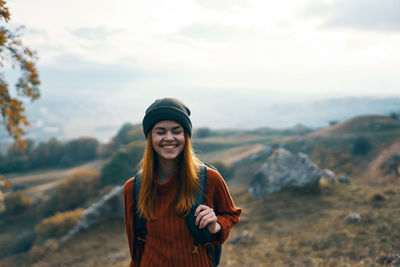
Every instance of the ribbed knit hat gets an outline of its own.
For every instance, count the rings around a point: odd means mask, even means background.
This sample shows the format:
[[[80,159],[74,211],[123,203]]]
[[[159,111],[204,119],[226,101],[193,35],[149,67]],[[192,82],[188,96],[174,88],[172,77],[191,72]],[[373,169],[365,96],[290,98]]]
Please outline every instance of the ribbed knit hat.
[[[142,122],[143,131],[146,138],[149,132],[157,122],[164,120],[172,120],[180,123],[189,136],[191,136],[192,130],[192,125],[189,117],[191,113],[188,107],[184,103],[177,99],[173,98],[161,98],[163,99],[158,99],[148,107]]]

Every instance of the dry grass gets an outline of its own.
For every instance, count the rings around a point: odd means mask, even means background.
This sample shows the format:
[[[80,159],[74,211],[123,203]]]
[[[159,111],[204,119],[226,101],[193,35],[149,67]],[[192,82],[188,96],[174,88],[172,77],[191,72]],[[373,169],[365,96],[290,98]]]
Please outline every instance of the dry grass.
[[[252,154],[256,154],[264,149],[264,145],[260,144],[256,144],[252,145],[243,145],[239,147],[232,148],[224,151],[219,151],[208,153],[206,153],[200,154],[201,159],[206,162],[220,162],[228,166],[232,165],[234,162],[243,158],[247,157]]]
[[[223,259],[227,266],[359,266],[370,265],[375,266],[380,257],[394,253],[400,254],[400,230],[397,226],[400,219],[399,209],[400,199],[400,190],[392,191],[385,201],[371,201],[370,197],[374,189],[362,186],[336,184],[338,185],[326,185],[318,195],[298,195],[288,192],[283,192],[272,195],[263,200],[252,200],[245,191],[238,199],[244,209],[242,219],[238,226],[232,232],[232,236],[238,235],[242,231],[247,230],[255,236],[254,242],[252,246],[225,245]],[[361,214],[361,222],[350,224],[344,222],[344,217],[354,212]],[[244,253],[234,253],[239,250]]]
[[[6,175],[6,178],[10,180],[13,186],[20,185],[26,187],[22,192],[31,197],[35,199],[41,198],[48,192],[56,188],[59,184],[63,182],[69,177],[73,175],[76,171],[83,170],[95,170],[99,171],[104,164],[106,160],[101,159],[78,166],[70,168],[62,169],[42,170],[38,170],[34,172],[19,174],[15,173]]]
[[[286,192],[276,193],[262,200],[253,200],[245,188],[231,190],[237,205],[244,209],[240,223],[232,229],[230,237],[223,247],[222,261],[220,266],[356,266],[377,266],[380,259],[384,256],[395,254],[400,254],[400,229],[398,225],[400,218],[399,208],[400,204],[400,189],[381,189],[387,200],[381,201],[371,201],[370,196],[375,193],[375,189],[364,186],[336,184],[325,184],[319,194],[305,194]],[[122,220],[113,220],[86,232],[82,233],[68,242],[65,246],[47,256],[32,266],[128,266],[129,254]],[[241,234],[244,230],[249,232],[255,237],[245,242],[231,245],[229,241]],[[361,215],[361,221],[357,223],[346,223],[343,219],[353,211]]]

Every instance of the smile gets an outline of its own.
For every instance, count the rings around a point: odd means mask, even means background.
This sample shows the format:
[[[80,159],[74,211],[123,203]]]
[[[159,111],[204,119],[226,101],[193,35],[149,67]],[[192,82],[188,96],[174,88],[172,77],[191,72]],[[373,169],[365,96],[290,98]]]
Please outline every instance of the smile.
[[[178,147],[178,145],[176,144],[167,144],[163,145],[160,145],[161,148],[170,149],[172,149]]]

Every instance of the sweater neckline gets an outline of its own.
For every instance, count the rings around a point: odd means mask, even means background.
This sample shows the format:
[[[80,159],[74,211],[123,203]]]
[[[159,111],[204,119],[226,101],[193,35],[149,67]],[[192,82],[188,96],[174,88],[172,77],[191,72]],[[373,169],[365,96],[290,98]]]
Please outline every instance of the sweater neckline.
[[[159,175],[156,175],[156,180],[157,188],[161,191],[167,191],[174,187],[176,187],[177,173],[177,168],[167,179],[166,181],[162,182],[161,183]]]

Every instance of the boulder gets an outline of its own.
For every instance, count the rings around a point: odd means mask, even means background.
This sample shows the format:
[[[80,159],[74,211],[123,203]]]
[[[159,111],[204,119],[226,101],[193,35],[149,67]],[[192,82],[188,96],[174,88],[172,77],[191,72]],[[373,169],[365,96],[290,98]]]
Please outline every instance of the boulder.
[[[282,148],[278,148],[272,154],[253,176],[249,190],[252,196],[257,199],[265,197],[272,193],[279,191],[286,188],[314,188],[318,187],[320,178],[324,176],[324,172],[318,168],[316,164],[309,159],[307,155],[300,153],[296,155]]]
[[[89,228],[102,222],[110,218],[124,218],[123,201],[123,186],[116,186],[98,202],[94,204],[85,210],[82,218],[61,240],[62,243],[68,240],[73,236],[83,230],[89,229]]]

